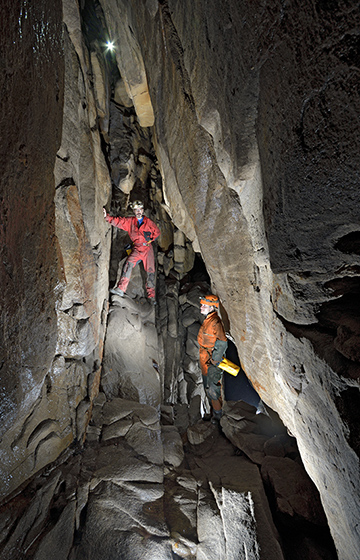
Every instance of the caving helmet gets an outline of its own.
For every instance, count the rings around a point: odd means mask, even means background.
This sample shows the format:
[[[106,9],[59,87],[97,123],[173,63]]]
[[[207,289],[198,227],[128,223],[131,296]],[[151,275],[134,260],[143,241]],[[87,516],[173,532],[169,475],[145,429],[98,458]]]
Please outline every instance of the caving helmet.
[[[208,305],[211,306],[219,308],[219,298],[216,296],[212,294],[210,294],[200,298],[200,304]]]
[[[144,205],[142,201],[138,200],[137,200],[132,203],[131,204],[132,209],[135,210],[137,208],[143,209],[144,207]]]

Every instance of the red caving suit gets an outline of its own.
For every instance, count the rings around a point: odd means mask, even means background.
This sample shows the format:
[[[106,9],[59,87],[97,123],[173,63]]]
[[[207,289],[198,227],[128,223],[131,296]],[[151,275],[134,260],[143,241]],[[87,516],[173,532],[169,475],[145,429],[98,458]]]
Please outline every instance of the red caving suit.
[[[117,228],[124,230],[128,233],[133,244],[133,248],[131,253],[127,259],[123,269],[122,275],[117,287],[125,292],[129,282],[133,268],[141,261],[147,274],[146,287],[148,297],[155,298],[155,265],[154,252],[151,243],[160,235],[160,231],[157,225],[149,218],[143,215],[143,221],[139,227],[137,217],[113,217],[106,215],[106,221]]]

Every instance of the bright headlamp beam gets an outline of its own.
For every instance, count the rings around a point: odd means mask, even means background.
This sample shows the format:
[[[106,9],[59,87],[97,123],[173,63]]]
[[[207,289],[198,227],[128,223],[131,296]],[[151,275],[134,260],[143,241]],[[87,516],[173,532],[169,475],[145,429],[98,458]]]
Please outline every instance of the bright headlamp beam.
[[[106,45],[108,50],[113,51],[115,47],[114,48],[114,43],[111,41],[107,41]]]

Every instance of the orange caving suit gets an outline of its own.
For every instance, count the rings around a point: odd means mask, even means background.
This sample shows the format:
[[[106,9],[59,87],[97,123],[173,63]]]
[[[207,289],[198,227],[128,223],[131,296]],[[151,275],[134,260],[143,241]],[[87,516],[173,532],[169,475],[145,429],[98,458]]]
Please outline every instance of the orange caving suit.
[[[216,310],[207,315],[199,330],[197,340],[200,347],[200,365],[207,394],[210,400],[219,400],[221,396],[221,382],[223,371],[215,365],[221,361],[225,353],[227,346],[227,340],[222,322]]]
[[[149,218],[143,215],[143,220],[139,227],[137,217],[112,217],[106,214],[106,221],[117,228],[127,231],[133,244],[133,248],[131,253],[127,259],[123,269],[122,275],[117,287],[125,292],[131,277],[132,269],[142,260],[147,276],[146,287],[148,297],[155,298],[155,265],[154,252],[151,243],[160,235],[160,231],[157,225]]]

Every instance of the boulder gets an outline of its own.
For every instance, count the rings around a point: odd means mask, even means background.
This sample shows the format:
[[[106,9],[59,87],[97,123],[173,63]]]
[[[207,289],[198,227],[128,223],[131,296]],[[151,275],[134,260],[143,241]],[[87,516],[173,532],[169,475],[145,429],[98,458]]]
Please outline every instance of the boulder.
[[[101,481],[111,481],[117,484],[123,481],[139,481],[161,483],[163,482],[163,470],[160,466],[151,464],[142,458],[124,442],[119,442],[114,446],[102,446],[97,457],[90,489],[92,490],[98,486]]]
[[[161,435],[163,450],[164,464],[170,465],[175,468],[180,466],[184,458],[184,454],[183,445],[179,432],[175,426],[163,426],[161,431]]]

